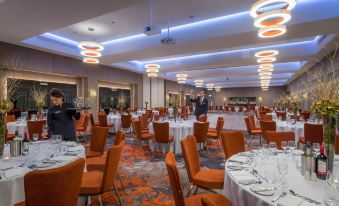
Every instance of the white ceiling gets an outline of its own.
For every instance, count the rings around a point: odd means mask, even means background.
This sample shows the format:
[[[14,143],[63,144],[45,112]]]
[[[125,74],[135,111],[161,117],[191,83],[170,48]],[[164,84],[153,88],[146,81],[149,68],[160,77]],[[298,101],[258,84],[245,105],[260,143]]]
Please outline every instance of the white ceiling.
[[[161,35],[149,37],[142,34],[142,29],[149,24],[149,1],[143,0],[105,1],[70,1],[34,0],[25,0],[23,4],[21,0],[11,0],[0,4],[0,24],[6,25],[8,29],[0,31],[0,40],[77,58],[81,58],[76,46],[77,42],[85,40],[94,40],[104,44],[105,48],[101,60],[101,64],[112,66],[139,72],[145,72],[144,63],[157,63],[161,65],[160,76],[167,79],[175,80],[175,74],[184,72],[190,75],[187,83],[192,83],[194,79],[204,79],[206,83],[214,83],[219,86],[226,87],[251,87],[260,85],[257,73],[258,65],[253,55],[256,51],[264,49],[276,49],[280,51],[272,79],[272,86],[283,85],[312,58],[319,56],[324,52],[323,48],[330,44],[339,32],[339,0],[298,0],[296,8],[292,12],[292,21],[287,24],[288,32],[281,37],[266,39],[257,38],[257,30],[253,25],[253,20],[247,12],[255,0],[156,0],[152,1],[154,17],[154,22],[164,30],[167,26],[167,20],[170,19],[171,34],[177,41],[176,45],[165,46],[160,44],[160,39],[166,37],[165,29]],[[96,31],[87,31],[90,26]]]

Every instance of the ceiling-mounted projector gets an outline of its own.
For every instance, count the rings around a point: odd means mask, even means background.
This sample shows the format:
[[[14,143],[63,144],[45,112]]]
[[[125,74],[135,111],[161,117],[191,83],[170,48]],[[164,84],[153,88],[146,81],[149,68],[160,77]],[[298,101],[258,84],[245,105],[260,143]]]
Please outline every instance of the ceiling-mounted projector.
[[[166,38],[161,39],[161,44],[168,45],[172,45],[176,43],[176,39],[170,37],[166,37]]]
[[[144,34],[148,36],[151,36],[161,34],[161,28],[155,25],[148,25],[150,26],[146,26],[143,31]]]

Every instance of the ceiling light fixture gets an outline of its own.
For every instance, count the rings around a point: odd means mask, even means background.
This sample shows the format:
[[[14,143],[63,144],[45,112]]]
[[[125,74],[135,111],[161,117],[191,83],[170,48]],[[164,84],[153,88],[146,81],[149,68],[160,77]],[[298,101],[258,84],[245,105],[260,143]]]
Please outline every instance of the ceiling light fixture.
[[[277,50],[261,50],[263,51],[259,51],[255,53],[255,57],[260,58],[271,57],[275,56],[279,54],[279,51]]]
[[[289,11],[293,9],[296,5],[296,1],[294,0],[260,0],[253,4],[250,10],[250,15],[254,18],[263,13],[265,12],[259,11],[268,6],[270,6],[275,3],[283,3],[288,4],[280,9],[288,10]]]
[[[261,14],[255,18],[254,22],[254,26],[258,28],[261,28],[274,25],[281,25],[286,23],[292,19],[290,11],[284,10],[274,10],[272,11],[266,12]]]
[[[260,71],[259,76],[271,76],[272,74],[272,72],[261,72]]]
[[[99,59],[90,57],[84,57],[83,60],[84,63],[94,64],[98,64],[99,63]]]
[[[258,58],[257,61],[257,63],[268,63],[276,61],[276,57],[261,57],[263,58]]]
[[[187,82],[183,80],[179,80],[178,83],[181,84],[185,84]]]
[[[85,49],[86,50],[81,50],[81,55],[88,57],[100,57],[102,56],[100,52],[95,50]]]
[[[179,78],[187,78],[189,76],[186,74],[177,74],[176,77]]]
[[[258,69],[258,72],[271,72],[275,69],[271,68],[267,68],[263,69]]]
[[[203,83],[205,81],[201,80],[195,80],[194,83]]]
[[[272,25],[274,26],[270,26],[264,27],[259,29],[258,34],[259,37],[262,38],[267,38],[276,37],[285,34],[287,30],[285,25]]]
[[[259,78],[262,80],[269,79],[273,78],[271,77],[273,76],[260,76]]]
[[[144,67],[147,69],[159,69],[160,67],[160,65],[158,64],[146,64]]]
[[[158,73],[159,71],[159,69],[154,68],[150,68],[145,71],[148,73]]]
[[[157,77],[159,75],[156,73],[148,73],[148,75],[147,73],[148,77]]]
[[[91,50],[100,51],[104,50],[104,47],[100,44],[95,42],[89,41],[83,41],[78,44],[78,48],[82,49],[83,50]]]
[[[181,77],[180,77],[176,79],[178,80],[176,81],[183,81],[187,80],[187,78]]]

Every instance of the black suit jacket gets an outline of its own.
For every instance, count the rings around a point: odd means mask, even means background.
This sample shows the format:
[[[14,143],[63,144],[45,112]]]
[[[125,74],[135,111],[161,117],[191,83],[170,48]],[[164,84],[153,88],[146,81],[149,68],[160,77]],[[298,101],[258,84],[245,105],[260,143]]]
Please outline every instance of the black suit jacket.
[[[196,104],[195,115],[195,116],[199,116],[203,114],[207,115],[208,107],[208,100],[204,97],[203,101],[201,103],[201,98],[200,96],[195,99],[191,99],[190,101],[195,103]]]

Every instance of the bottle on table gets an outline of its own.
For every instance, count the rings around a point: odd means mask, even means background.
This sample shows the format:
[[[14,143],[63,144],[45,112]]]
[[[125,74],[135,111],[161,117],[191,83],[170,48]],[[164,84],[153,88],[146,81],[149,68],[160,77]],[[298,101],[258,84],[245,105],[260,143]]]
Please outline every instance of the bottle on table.
[[[326,180],[327,172],[327,158],[324,154],[324,147],[323,144],[320,148],[320,153],[317,158],[317,176],[319,179]]]

